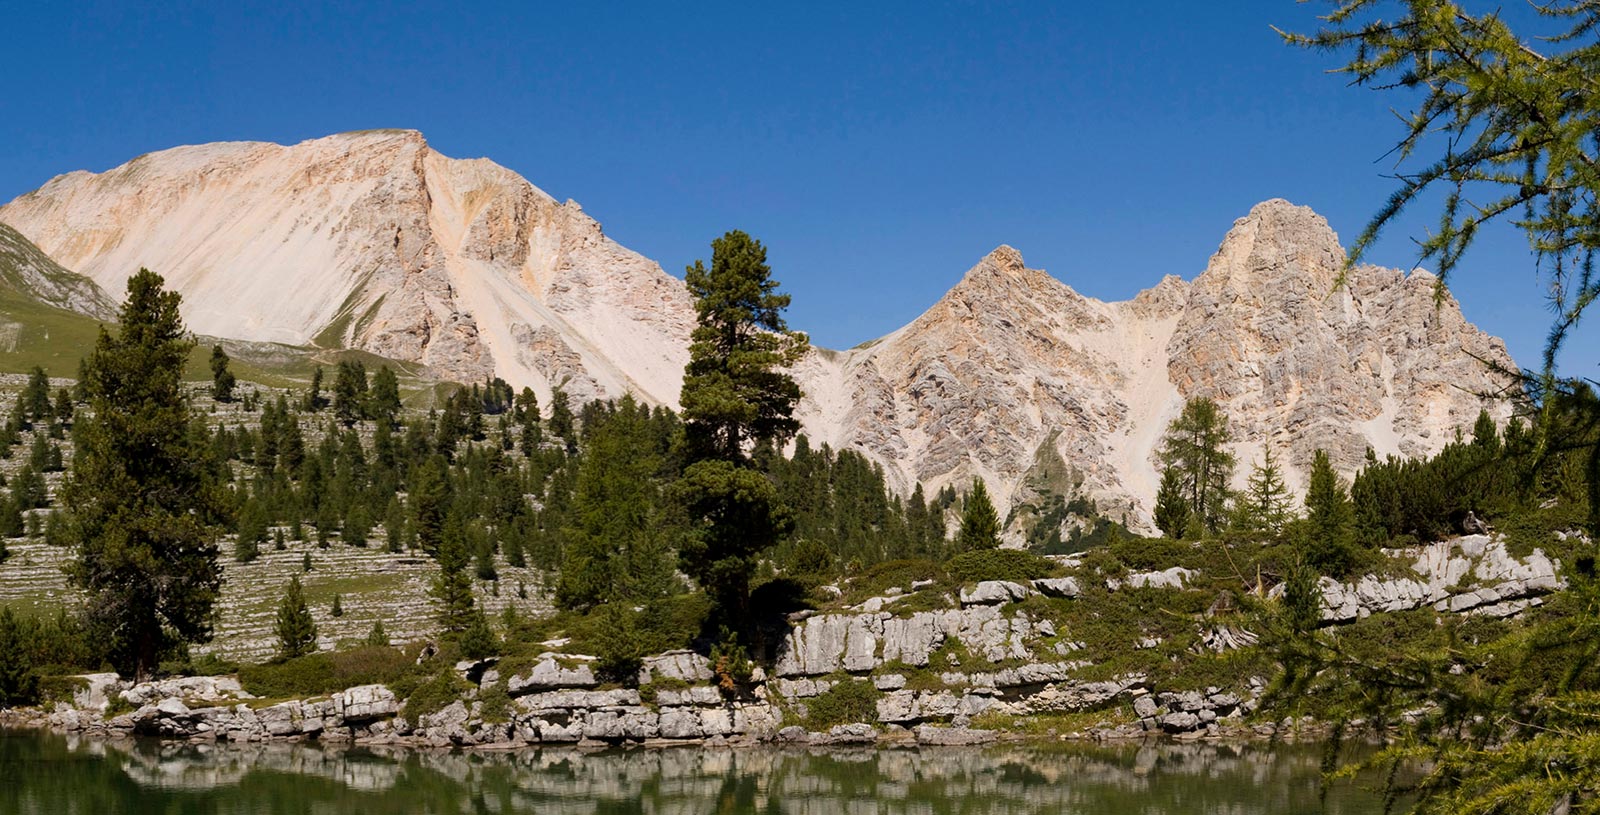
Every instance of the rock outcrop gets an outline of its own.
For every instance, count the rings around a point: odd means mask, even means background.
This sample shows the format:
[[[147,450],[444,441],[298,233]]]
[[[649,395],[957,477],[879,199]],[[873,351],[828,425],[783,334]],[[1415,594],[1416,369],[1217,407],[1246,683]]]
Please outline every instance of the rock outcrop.
[[[1544,602],[1541,597],[1566,586],[1557,564],[1537,548],[1524,558],[1513,557],[1502,538],[1488,535],[1470,535],[1393,554],[1408,560],[1415,577],[1381,577],[1369,574],[1354,583],[1342,583],[1326,577],[1321,578],[1322,616],[1324,623],[1348,623],[1377,613],[1401,611],[1431,606],[1437,611],[1507,617]]]

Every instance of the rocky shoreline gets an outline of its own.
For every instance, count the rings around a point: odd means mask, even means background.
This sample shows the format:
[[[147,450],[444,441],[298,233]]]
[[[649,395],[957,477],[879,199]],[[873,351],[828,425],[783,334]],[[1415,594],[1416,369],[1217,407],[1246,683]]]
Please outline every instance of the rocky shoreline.
[[[360,685],[320,697],[270,700],[254,697],[233,677],[191,677],[132,684],[111,673],[69,678],[71,699],[63,691],[47,708],[0,711],[0,727],[31,728],[109,738],[145,736],[171,740],[246,743],[285,740],[440,748],[512,749],[540,745],[596,746],[702,744],[888,745],[972,745],[1019,739],[1265,738],[1320,731],[1311,721],[1256,721],[1265,678],[1240,675],[1229,687],[1159,688],[1141,673],[1085,680],[1084,646],[1029,602],[1075,603],[1081,588],[1073,577],[1022,582],[983,581],[960,591],[949,608],[921,611],[899,608],[913,595],[897,590],[836,612],[794,614],[773,662],[733,688],[704,655],[684,649],[646,657],[631,688],[603,684],[596,675],[593,656],[562,652],[565,641],[547,641],[548,652],[503,663],[497,658],[454,664],[459,692],[431,703],[409,702],[385,685]],[[1563,584],[1558,565],[1536,550],[1525,558],[1513,557],[1499,538],[1477,534],[1412,550],[1412,576],[1362,579],[1358,584],[1323,583],[1324,624],[1429,605],[1446,613],[1509,615],[1529,607]],[[1107,589],[1181,590],[1189,576],[1182,568],[1129,574],[1107,583]],[[1219,652],[1254,646],[1255,634],[1235,624],[1209,623],[1197,647]],[[815,709],[834,708],[815,729]],[[838,705],[850,701],[842,724]]]

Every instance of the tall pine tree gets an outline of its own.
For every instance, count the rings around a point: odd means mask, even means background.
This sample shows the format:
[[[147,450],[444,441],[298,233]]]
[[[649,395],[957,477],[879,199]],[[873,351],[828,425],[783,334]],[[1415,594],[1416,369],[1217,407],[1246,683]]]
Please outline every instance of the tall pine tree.
[[[782,315],[791,298],[779,293],[760,242],[737,230],[714,240],[711,267],[698,261],[687,269],[686,282],[696,301],[697,318],[682,390],[685,468],[678,490],[695,525],[679,549],[683,568],[711,595],[727,622],[745,624],[751,578],[760,553],[777,543],[792,527],[792,518],[780,503],[774,483],[751,464],[747,451],[756,444],[782,445],[799,429],[792,413],[802,393],[787,369],[802,358],[808,345],[805,335],[789,331]]]
[[[209,448],[189,433],[189,407],[181,389],[182,372],[193,343],[187,336],[179,312],[179,294],[163,290],[162,277],[143,269],[128,281],[128,297],[121,309],[116,336],[103,329],[84,366],[85,389],[93,410],[79,421],[73,471],[63,490],[63,537],[78,550],[68,575],[88,596],[88,616],[113,665],[122,673],[145,679],[154,673],[162,656],[176,646],[210,640],[213,608],[222,583],[215,534],[201,519],[221,514],[217,490],[209,478]]]

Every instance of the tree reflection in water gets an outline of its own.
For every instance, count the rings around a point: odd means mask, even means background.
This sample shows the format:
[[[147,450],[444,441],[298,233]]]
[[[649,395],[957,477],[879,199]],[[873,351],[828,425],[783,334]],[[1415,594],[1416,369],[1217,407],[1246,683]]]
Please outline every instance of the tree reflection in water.
[[[988,815],[992,813],[1251,813],[1320,812],[1352,815],[1381,811],[1380,798],[1352,785],[1335,786],[1324,803],[1319,797],[1320,746],[1255,744],[1004,745],[985,748],[855,750],[739,749],[685,747],[587,752],[574,749],[543,749],[501,753],[461,753],[281,744],[246,746],[109,742],[14,732],[0,734],[0,813],[273,813],[538,813],[544,815],[715,813]]]

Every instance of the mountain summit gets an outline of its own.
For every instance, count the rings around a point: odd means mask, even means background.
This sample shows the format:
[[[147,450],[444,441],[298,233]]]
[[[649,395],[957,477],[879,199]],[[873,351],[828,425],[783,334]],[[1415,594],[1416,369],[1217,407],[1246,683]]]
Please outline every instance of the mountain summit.
[[[1272,199],[1235,222],[1201,274],[1190,283],[1171,275],[1126,303],[1085,297],[1002,244],[978,262],[954,288],[908,326],[847,352],[814,349],[796,372],[806,395],[797,412],[813,442],[860,450],[883,465],[892,484],[933,489],[982,477],[1013,514],[1014,534],[1051,493],[1091,501],[1104,513],[1147,529],[1156,486],[1155,449],[1187,397],[1218,399],[1232,421],[1241,479],[1266,445],[1279,453],[1294,484],[1318,447],[1349,473],[1367,450],[1414,455],[1434,452],[1486,407],[1503,417],[1504,405],[1483,397],[1508,385],[1482,362],[1512,366],[1502,343],[1471,326],[1431,275],[1361,266],[1339,283],[1345,255],[1328,223],[1309,209]],[[546,399],[559,386],[579,401],[631,392],[654,404],[676,405],[694,312],[683,282],[611,240],[575,202],[559,203],[520,176],[488,160],[447,159],[411,130],[341,134],[290,146],[253,142],[182,147],[143,156],[105,173],[70,172],[0,208],[0,215],[55,261],[115,293],[141,265],[159,271],[184,297],[185,317],[196,332],[232,338],[355,348],[427,365],[443,377],[469,382],[495,374]],[[102,311],[88,287],[61,297]]]
[[[575,202],[559,203],[521,177],[489,160],[453,160],[435,151],[414,131],[371,131],[337,135],[287,146],[249,141],[181,147],[145,155],[104,173],[70,172],[0,208],[0,219],[27,235],[55,260],[117,293],[140,266],[154,269],[184,295],[185,320],[196,332],[242,339],[356,348],[426,364],[445,377],[471,382],[496,373],[547,398],[553,386],[563,386],[577,401],[632,390],[657,403],[675,403],[693,314],[684,287],[652,262],[612,242]]]

